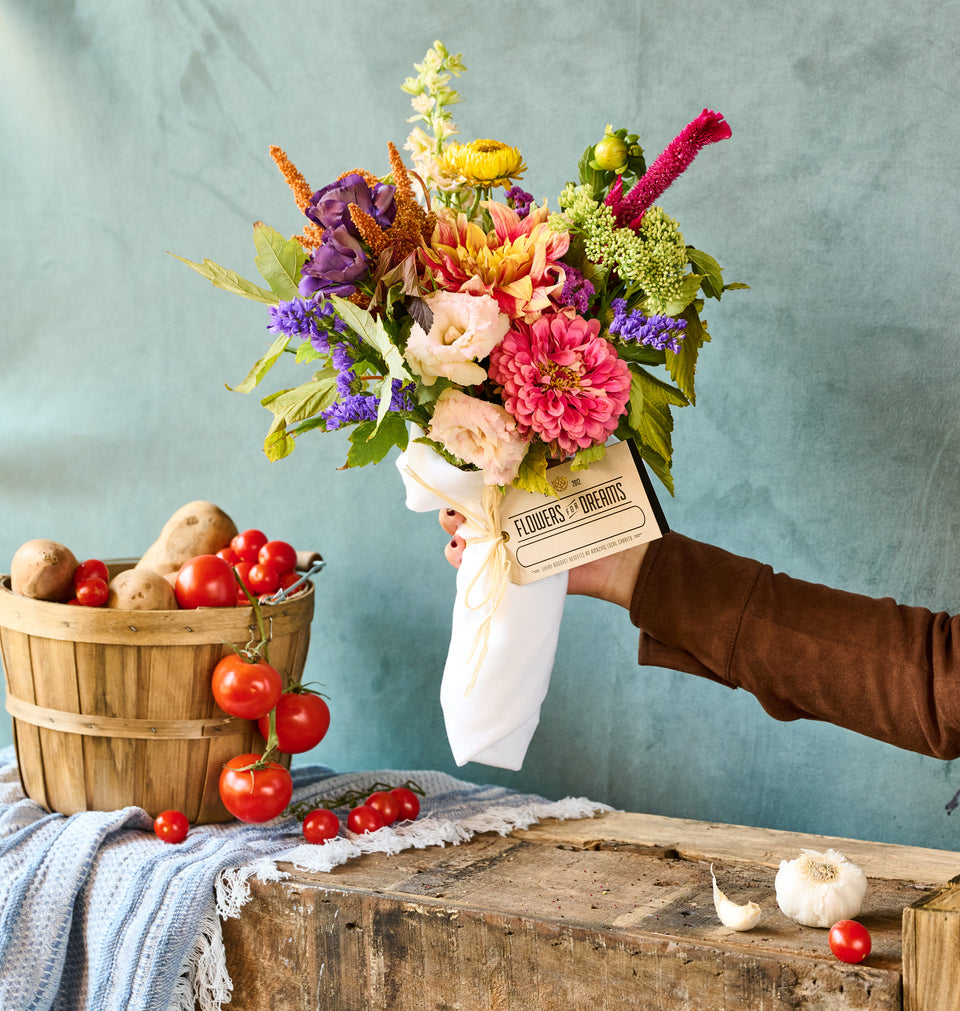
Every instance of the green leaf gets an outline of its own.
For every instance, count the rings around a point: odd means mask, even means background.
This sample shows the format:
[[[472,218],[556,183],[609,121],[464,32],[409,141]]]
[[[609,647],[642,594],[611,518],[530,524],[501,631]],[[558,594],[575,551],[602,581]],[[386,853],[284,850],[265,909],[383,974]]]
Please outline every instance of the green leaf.
[[[286,335],[280,335],[273,343],[268,351],[254,364],[245,377],[236,387],[226,386],[234,392],[248,393],[262,380],[286,349],[291,338]]]
[[[307,258],[307,254],[300,242],[293,238],[286,240],[277,231],[261,222],[257,222],[254,227],[254,240],[257,251],[255,262],[260,274],[269,285],[271,290],[282,300],[290,300],[298,296],[298,284],[300,269]]]
[[[203,260],[202,265],[175,254],[171,254],[207,279],[216,286],[229,292],[257,301],[267,304],[276,304],[281,300],[274,292],[266,290],[258,285],[243,278],[235,272],[227,269],[208,259]]]
[[[695,404],[695,374],[699,351],[703,344],[710,340],[710,336],[694,305],[690,305],[682,314],[682,318],[688,322],[681,345],[681,352],[677,355],[668,349],[666,353],[666,366],[672,378],[691,404]]]
[[[372,421],[363,422],[354,427],[350,435],[350,448],[343,469],[379,463],[394,446],[406,447],[408,439],[406,426],[400,415],[392,414],[380,425]]]
[[[627,420],[629,425],[637,434],[639,444],[651,450],[668,465],[672,459],[672,438],[673,422],[671,408],[675,406],[686,406],[688,402],[680,391],[639,368],[631,374],[631,388]]]
[[[687,246],[688,257],[695,270],[702,275],[700,287],[707,296],[719,299],[724,288],[722,276],[722,270],[716,259],[706,253],[691,246]]]
[[[695,273],[685,275],[680,287],[680,295],[676,298],[656,302],[655,313],[660,314],[674,316],[681,314],[694,299],[701,286],[702,276]]]
[[[392,341],[381,320],[375,320],[369,312],[338,296],[330,296],[329,300],[333,305],[338,316],[367,344],[378,353],[390,378],[395,378],[406,382],[412,380],[399,349]]]
[[[571,470],[576,471],[585,470],[593,463],[604,458],[606,454],[606,444],[600,443],[586,449],[579,450],[574,456],[571,463]]]
[[[519,489],[536,494],[557,497],[557,492],[546,478],[547,464],[547,447],[542,444],[532,443],[520,464],[518,475],[511,484]]]
[[[318,373],[322,377],[304,383],[295,388],[279,391],[262,399],[261,404],[272,412],[278,418],[289,424],[298,422],[317,414],[331,405],[337,399],[336,375],[325,375]]]
[[[284,427],[279,429],[271,428],[264,442],[264,451],[271,463],[289,456],[295,448],[295,439],[289,435]]]

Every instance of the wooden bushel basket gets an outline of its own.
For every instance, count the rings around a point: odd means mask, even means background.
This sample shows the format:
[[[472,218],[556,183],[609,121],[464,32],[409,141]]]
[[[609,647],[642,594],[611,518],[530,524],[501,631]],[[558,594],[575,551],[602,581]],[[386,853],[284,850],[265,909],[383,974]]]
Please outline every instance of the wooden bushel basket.
[[[259,640],[252,607],[162,611],[126,611],[38,601],[14,594],[6,575],[0,577],[0,649],[6,681],[6,708],[13,718],[14,741],[24,793],[45,809],[65,814],[139,806],[153,816],[168,808],[182,811],[193,825],[231,819],[219,798],[218,781],[223,764],[237,754],[262,751],[264,743],[255,723],[227,716],[214,704],[210,676],[218,660],[236,646]],[[288,684],[300,683],[307,653],[314,605],[314,588],[309,582],[305,590],[278,604],[262,606],[270,659]],[[133,563],[110,563],[110,577]],[[289,766],[289,755],[278,758]]]

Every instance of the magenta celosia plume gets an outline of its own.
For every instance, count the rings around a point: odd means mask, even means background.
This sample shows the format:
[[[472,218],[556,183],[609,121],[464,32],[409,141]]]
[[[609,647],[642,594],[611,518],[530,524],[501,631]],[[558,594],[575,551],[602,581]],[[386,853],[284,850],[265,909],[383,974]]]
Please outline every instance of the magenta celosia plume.
[[[605,441],[616,428],[629,400],[631,375],[627,364],[619,358],[610,342],[599,336],[600,321],[561,314],[545,314],[531,324],[516,321],[501,343],[491,353],[488,375],[503,387],[504,407],[516,419],[520,431],[525,437],[535,434],[567,455]]]
[[[612,209],[618,226],[623,227],[638,228],[645,212],[662,194],[689,166],[701,149],[707,145],[730,137],[732,132],[723,115],[705,108],[700,116],[687,125],[648,169],[627,194],[623,194],[622,177],[618,177],[604,201]]]

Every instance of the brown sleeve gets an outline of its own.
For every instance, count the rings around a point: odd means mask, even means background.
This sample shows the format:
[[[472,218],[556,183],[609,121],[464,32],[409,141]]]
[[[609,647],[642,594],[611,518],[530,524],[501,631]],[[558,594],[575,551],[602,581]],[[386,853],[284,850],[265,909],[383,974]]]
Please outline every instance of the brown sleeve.
[[[641,629],[639,663],[693,673],[752,693],[769,714],[780,721],[804,718],[826,721],[911,751],[946,759],[960,757],[960,659],[954,647],[954,632],[960,634],[960,618],[896,604],[891,598],[876,599],[794,579],[767,566],[671,532],[648,548],[633,594],[630,619]]]

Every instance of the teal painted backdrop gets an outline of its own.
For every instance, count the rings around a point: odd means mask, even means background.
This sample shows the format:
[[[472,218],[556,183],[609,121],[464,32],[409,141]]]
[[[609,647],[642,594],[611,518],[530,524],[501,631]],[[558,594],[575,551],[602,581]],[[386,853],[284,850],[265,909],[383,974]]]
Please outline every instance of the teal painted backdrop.
[[[730,279],[750,284],[706,311],[713,336],[701,359],[698,407],[679,413],[675,440],[677,496],[664,502],[672,526],[801,577],[939,609],[960,607],[959,427],[957,338],[960,85],[952,4],[866,0],[856,5],[603,0],[585,4],[486,2],[255,3],[250,0],[0,0],[0,160],[2,355],[0,374],[0,569],[23,540],[43,536],[66,542],[80,557],[140,554],[174,508],[197,497],[216,501],[241,524],[324,553],[307,679],[324,682],[334,713],[329,737],[308,757],[340,768],[436,768],[558,796],[582,794],[633,810],[960,849],[960,815],[948,813],[960,781],[955,765],[905,753],[826,725],[774,723],[750,696],[685,676],[636,666],[636,635],[624,613],[595,600],[569,600],[551,690],[522,773],[451,764],[437,699],[454,585],[434,519],[406,512],[393,466],[338,472],[347,444],[337,434],[305,440],[289,460],[270,465],[260,450],[269,417],[253,398],[227,392],[267,345],[262,307],[217,291],[167,254],[171,251],[252,273],[252,224],[260,218],[286,234],[300,230],[299,214],[267,152],[280,144],[317,187],[356,165],[385,172],[387,140],[405,140],[410,101],[398,87],[436,37],[464,55],[463,104],[454,110],[464,138],[494,136],[523,148],[527,189],[552,201],[607,122],[636,130],[652,156],[706,105],[726,115],[734,137],[707,150],[661,201],[692,243],[718,257]]]

